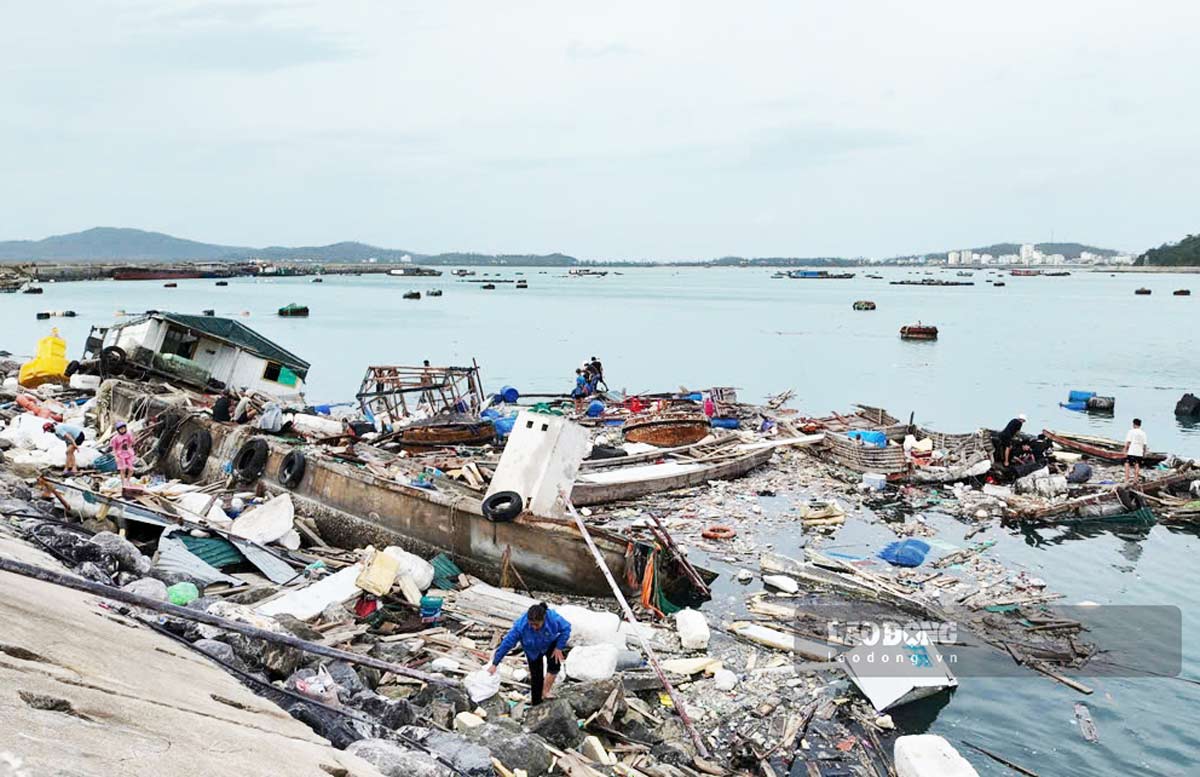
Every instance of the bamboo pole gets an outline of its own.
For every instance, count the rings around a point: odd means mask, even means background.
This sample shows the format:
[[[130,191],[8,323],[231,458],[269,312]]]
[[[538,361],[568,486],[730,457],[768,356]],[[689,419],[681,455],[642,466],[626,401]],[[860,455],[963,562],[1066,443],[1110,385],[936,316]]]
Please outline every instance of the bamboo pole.
[[[708,758],[708,753],[703,741],[687,713],[683,700],[676,692],[659,664],[657,657],[644,637],[640,629],[633,629],[646,655],[648,660],[671,700],[692,740],[701,758]],[[563,492],[561,496],[566,507],[573,518],[596,562],[608,582],[615,597],[620,604],[628,622],[636,627],[638,622],[612,574],[596,546],[583,520],[570,501],[567,493]]]

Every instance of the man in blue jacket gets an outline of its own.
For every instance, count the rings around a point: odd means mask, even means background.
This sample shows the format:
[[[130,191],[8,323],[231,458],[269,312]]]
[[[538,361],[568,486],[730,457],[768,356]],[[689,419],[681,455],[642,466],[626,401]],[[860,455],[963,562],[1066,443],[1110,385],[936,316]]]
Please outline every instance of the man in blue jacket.
[[[544,698],[549,698],[563,659],[563,653],[571,633],[571,623],[539,601],[516,620],[496,650],[488,672],[494,674],[503,659],[519,642],[526,656],[529,670],[529,679],[533,706],[540,704]]]

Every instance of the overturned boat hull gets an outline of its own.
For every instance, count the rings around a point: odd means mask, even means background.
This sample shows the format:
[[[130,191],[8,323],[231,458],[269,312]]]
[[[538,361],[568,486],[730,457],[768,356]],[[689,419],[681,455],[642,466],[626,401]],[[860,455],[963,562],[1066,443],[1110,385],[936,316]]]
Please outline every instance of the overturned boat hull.
[[[590,472],[586,472],[578,477],[571,493],[572,502],[579,506],[595,505],[635,498],[649,494],[701,485],[712,480],[722,480],[740,477],[770,459],[774,452],[771,447],[743,453],[723,462],[706,464],[699,462],[672,461]]]
[[[699,442],[711,433],[711,425],[707,416],[684,416],[682,417],[663,417],[629,423],[624,426],[624,436],[627,441],[647,444],[665,448],[689,445]]]

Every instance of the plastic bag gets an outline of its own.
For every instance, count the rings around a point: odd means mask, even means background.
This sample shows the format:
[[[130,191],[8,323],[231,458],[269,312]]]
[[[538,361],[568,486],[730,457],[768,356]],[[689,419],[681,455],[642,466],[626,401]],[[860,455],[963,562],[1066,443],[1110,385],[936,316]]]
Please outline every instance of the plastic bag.
[[[501,678],[499,672],[492,674],[485,669],[481,669],[466,676],[463,683],[472,701],[477,704],[490,698],[500,692]]]

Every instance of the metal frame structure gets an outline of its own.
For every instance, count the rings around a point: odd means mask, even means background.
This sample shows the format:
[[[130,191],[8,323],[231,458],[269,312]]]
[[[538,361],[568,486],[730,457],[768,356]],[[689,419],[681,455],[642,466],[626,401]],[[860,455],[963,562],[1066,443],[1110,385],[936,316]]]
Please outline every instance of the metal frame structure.
[[[368,367],[356,396],[364,412],[373,417],[382,417],[394,422],[409,416],[423,403],[433,415],[454,414],[477,415],[485,404],[478,364],[473,359],[470,367],[376,366]]]

